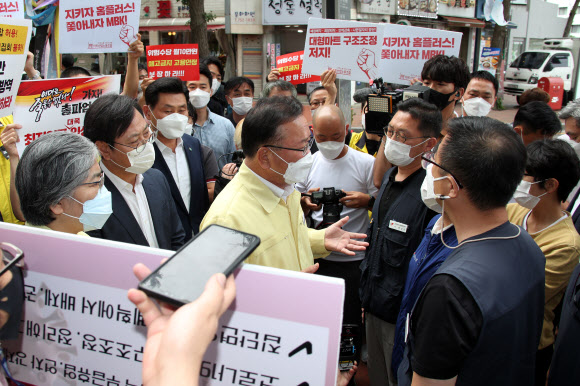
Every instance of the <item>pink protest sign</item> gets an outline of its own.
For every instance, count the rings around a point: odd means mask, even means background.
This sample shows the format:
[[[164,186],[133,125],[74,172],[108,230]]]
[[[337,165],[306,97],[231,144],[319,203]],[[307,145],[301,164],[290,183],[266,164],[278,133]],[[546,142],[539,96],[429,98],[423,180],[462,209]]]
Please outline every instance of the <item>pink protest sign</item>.
[[[276,66],[280,73],[280,79],[285,80],[295,85],[316,81],[320,81],[320,76],[306,74],[302,73],[302,67],[304,51],[301,51],[283,55],[276,58]]]
[[[127,385],[141,385],[141,369],[145,339],[145,328],[139,313],[126,297],[127,290],[138,285],[132,273],[132,265],[142,262],[152,268],[156,267],[162,258],[171,256],[173,252],[4,223],[0,223],[0,241],[13,243],[24,251],[26,266],[24,273],[25,289],[25,313],[20,340],[5,346],[8,367],[17,380],[33,385],[55,385],[85,382],[96,384],[109,381]],[[245,264],[236,274],[237,298],[219,322],[215,338],[205,355],[199,381],[206,385],[237,384],[242,380],[256,384],[280,385],[335,385],[341,324],[344,283],[337,279]],[[307,345],[312,350],[296,350]]]

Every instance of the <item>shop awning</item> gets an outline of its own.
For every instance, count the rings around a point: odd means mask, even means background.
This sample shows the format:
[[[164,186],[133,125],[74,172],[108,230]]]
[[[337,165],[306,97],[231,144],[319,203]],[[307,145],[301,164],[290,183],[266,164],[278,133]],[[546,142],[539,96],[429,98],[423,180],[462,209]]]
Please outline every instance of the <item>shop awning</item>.
[[[443,18],[447,21],[448,21],[450,25],[456,26],[460,26],[476,28],[485,28],[485,21],[473,18],[465,18],[446,16],[440,16]]]
[[[144,31],[176,31],[189,30],[189,18],[163,18],[159,19],[141,19],[140,22],[139,30]],[[225,17],[218,17],[207,24],[207,30],[225,29]]]

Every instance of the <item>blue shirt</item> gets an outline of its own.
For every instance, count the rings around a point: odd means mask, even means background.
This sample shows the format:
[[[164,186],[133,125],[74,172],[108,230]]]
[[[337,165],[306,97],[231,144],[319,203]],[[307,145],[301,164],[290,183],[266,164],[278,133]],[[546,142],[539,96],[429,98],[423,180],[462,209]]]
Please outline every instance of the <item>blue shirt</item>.
[[[394,344],[392,358],[392,369],[394,374],[397,374],[397,370],[403,358],[403,354],[405,350],[405,330],[407,314],[410,313],[415,303],[424,287],[447,257],[453,252],[453,249],[447,248],[441,241],[441,233],[432,234],[432,230],[437,221],[441,218],[441,215],[436,215],[429,223],[425,230],[425,234],[420,244],[410,260],[401,306],[396,323]],[[453,247],[458,244],[454,227],[452,226],[443,231],[443,237],[446,244]]]
[[[235,128],[229,120],[214,113],[208,109],[208,119],[204,122],[203,126],[199,126],[196,122],[194,125],[194,131],[192,135],[200,141],[202,145],[209,147],[214,151],[218,164],[219,169],[221,170],[225,164],[232,162],[232,155],[223,156],[226,154],[234,152],[236,150],[234,140]]]

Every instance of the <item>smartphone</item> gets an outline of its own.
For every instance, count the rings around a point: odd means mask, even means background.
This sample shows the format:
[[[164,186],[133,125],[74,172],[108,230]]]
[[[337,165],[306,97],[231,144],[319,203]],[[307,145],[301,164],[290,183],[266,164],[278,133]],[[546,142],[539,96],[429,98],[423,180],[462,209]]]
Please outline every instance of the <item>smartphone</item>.
[[[11,244],[7,243],[0,243],[0,251],[2,259],[5,265],[0,272],[0,276],[1,276],[8,271],[15,265],[21,268],[23,264],[21,262],[24,257],[24,253],[18,248]]]
[[[257,236],[221,226],[213,224],[195,236],[164,263],[138,284],[139,288],[150,296],[173,305],[180,306],[196,300],[202,293],[209,278],[213,275],[222,272],[227,278],[258,246],[261,240]]]

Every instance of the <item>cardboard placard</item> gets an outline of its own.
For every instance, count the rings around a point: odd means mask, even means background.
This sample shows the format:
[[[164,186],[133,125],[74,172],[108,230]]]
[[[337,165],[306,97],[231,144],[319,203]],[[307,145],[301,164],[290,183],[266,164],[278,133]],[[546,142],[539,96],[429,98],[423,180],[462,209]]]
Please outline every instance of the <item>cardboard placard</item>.
[[[163,77],[178,77],[182,80],[187,81],[194,81],[199,80],[199,56],[197,44],[171,44],[169,45],[159,45],[146,47],[147,61],[147,65],[150,78],[157,79]]]
[[[280,56],[276,58],[276,66],[280,73],[280,79],[285,80],[295,85],[311,82],[318,81],[320,80],[320,76],[315,76],[302,73],[302,67],[304,51],[300,51]]]

